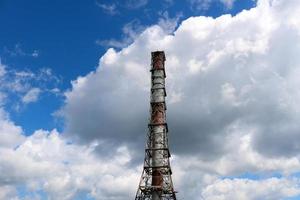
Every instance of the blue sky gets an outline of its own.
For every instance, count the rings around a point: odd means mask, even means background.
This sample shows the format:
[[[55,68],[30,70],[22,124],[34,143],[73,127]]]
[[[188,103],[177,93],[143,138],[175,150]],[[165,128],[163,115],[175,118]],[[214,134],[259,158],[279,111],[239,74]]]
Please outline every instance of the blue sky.
[[[229,9],[222,3],[218,1],[213,1],[208,8],[197,8],[187,1],[150,1],[145,4],[139,5],[138,1],[128,1],[127,3],[115,1],[96,1],[92,0],[86,1],[8,1],[3,0],[0,5],[0,22],[3,30],[0,34],[0,55],[2,63],[14,69],[37,71],[41,68],[50,68],[54,74],[62,80],[57,87],[63,91],[67,90],[70,86],[70,82],[80,75],[84,75],[96,68],[99,58],[110,46],[97,44],[97,41],[111,40],[122,41],[128,36],[122,30],[125,25],[131,23],[133,31],[141,32],[146,27],[155,24],[163,17],[165,11],[169,18],[179,17],[179,22],[191,16],[202,15],[216,17],[228,12],[233,15],[244,9],[249,9],[256,4],[251,0],[236,1],[233,7]],[[12,119],[22,126],[28,135],[35,130],[42,128],[47,129],[58,128],[62,130],[62,123],[53,118],[51,114],[58,109],[63,104],[63,99],[54,95],[43,95],[39,101],[33,104],[28,105],[21,111],[16,112],[7,105],[7,110],[11,111]],[[115,10],[110,12],[100,6],[103,5],[115,5]],[[30,54],[36,51],[38,55],[35,57]],[[43,116],[38,114],[43,112]],[[133,41],[128,40],[129,43]]]
[[[292,200],[300,199],[300,172],[299,130],[300,111],[298,105],[300,94],[297,88],[300,71],[299,47],[300,40],[299,5],[291,0],[164,0],[160,1],[140,0],[109,1],[95,0],[79,1],[63,0],[20,1],[12,0],[0,0],[0,199],[63,199],[106,199],[110,196],[117,200],[132,199],[140,177],[148,115],[149,79],[148,68],[151,50],[166,50],[167,62],[168,121],[169,125],[174,183],[180,199],[198,200],[199,195],[206,200],[220,198],[226,200],[287,199]]]

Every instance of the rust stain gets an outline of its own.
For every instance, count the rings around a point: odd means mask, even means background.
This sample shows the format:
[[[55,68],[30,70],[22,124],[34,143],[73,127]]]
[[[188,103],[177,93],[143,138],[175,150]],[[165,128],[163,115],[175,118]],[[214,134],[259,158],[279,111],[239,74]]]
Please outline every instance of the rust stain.
[[[161,124],[165,123],[165,111],[164,104],[162,103],[156,103],[152,105],[151,122],[153,124]]]
[[[152,176],[152,186],[161,187],[162,187],[163,183],[163,177],[159,170],[154,170]]]

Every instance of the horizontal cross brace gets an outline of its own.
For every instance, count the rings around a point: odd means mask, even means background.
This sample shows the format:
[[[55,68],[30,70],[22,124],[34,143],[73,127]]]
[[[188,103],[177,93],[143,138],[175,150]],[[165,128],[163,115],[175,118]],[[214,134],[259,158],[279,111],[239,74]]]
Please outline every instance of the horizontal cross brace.
[[[168,155],[168,157],[172,157],[171,156],[170,152],[168,148],[148,148],[144,150],[147,152],[160,150],[161,151],[167,151]]]
[[[167,123],[158,123],[152,124],[154,123],[149,123],[148,126],[149,128],[155,126],[160,126],[164,125],[166,128],[167,133],[168,131],[168,127]]]

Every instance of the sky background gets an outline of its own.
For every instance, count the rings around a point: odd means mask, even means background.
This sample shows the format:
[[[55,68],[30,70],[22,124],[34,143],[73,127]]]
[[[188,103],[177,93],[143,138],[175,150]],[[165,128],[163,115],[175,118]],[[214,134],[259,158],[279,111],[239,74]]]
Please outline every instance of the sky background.
[[[300,4],[295,0],[164,0],[160,1],[138,0],[111,1],[91,0],[85,1],[55,0],[28,1],[0,0],[0,200],[55,199],[67,200],[72,199],[121,200],[134,198],[141,173],[149,107],[150,69],[150,51],[164,50],[166,54],[168,119],[174,184],[179,199],[200,200],[261,200],[291,200],[300,199],[300,147],[298,142],[300,138],[300,112],[298,105],[300,98],[299,82],[300,64]]]
[[[48,1],[30,2],[10,1],[2,0],[0,4],[0,23],[5,31],[1,31],[0,48],[1,62],[15,70],[36,72],[43,68],[50,69],[59,80],[56,87],[63,92],[71,87],[71,81],[90,72],[97,67],[99,58],[110,47],[114,47],[118,50],[130,44],[136,36],[149,26],[156,24],[161,20],[171,20],[171,26],[178,26],[181,21],[191,16],[203,15],[216,17],[226,13],[235,14],[243,9],[249,9],[256,4],[252,1],[237,1],[233,7],[228,8],[218,1],[198,1],[177,1],[161,1],[131,0],[123,2],[105,1]],[[30,133],[39,128],[49,129],[58,128],[63,129],[50,115],[61,106],[64,98],[48,95],[34,104],[29,105],[20,112],[14,112],[15,108],[10,105],[6,109],[10,111],[13,120],[22,125],[25,131]],[[45,113],[37,118],[38,113]]]

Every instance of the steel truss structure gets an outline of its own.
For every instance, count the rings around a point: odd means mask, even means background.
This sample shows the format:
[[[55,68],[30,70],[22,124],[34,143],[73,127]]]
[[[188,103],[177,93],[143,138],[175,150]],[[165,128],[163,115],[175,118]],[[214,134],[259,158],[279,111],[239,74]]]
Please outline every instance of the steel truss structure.
[[[166,121],[166,106],[165,99],[166,95],[165,82],[166,75],[165,70],[165,55],[163,51],[151,52],[151,83],[150,114],[150,118],[148,127],[149,131],[147,135],[147,139],[143,172],[141,178],[135,200],[176,200],[176,195],[173,186],[172,177],[171,179],[172,172],[169,159],[171,157],[168,145],[168,127]]]

